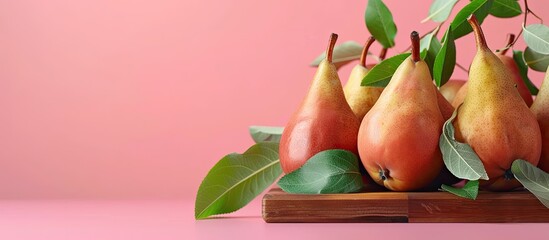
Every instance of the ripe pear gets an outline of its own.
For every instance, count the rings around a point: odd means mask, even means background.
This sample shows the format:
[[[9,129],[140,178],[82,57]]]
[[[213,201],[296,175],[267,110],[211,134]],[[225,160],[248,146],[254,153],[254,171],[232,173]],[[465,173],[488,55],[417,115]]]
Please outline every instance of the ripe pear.
[[[513,177],[510,171],[511,163],[517,159],[523,159],[535,165],[539,162],[541,150],[541,134],[539,126],[534,115],[527,106],[516,89],[512,74],[507,67],[488,47],[481,28],[473,14],[468,20],[474,30],[477,47],[477,52],[471,64],[466,96],[462,105],[458,110],[457,118],[453,123],[455,130],[455,136],[458,141],[469,144],[482,161],[490,180],[481,182],[481,186],[486,189],[496,191],[505,191],[513,189],[521,185]]]
[[[360,157],[368,173],[378,184],[395,191],[407,191],[416,190],[426,187],[438,176],[441,171],[443,163],[438,144],[444,120],[438,104],[437,89],[433,83],[427,64],[420,59],[419,46],[419,37],[417,32],[412,32],[412,55],[403,62],[398,68],[376,103],[363,119],[359,130],[358,143]]]
[[[370,66],[366,65],[366,61],[368,50],[371,45],[375,40],[373,37],[370,37],[363,49],[359,64],[356,65],[352,70],[349,79],[343,88],[346,100],[360,122],[366,113],[368,112],[377,100],[384,88],[378,87],[372,87],[360,86],[363,79],[368,73]]]
[[[458,80],[452,79],[438,89],[447,101],[452,102],[454,99],[457,93],[466,82],[467,81],[462,80]]]
[[[532,111],[536,117],[540,127],[542,136],[542,144],[541,157],[538,164],[538,168],[542,169],[544,171],[549,173],[549,67],[548,69],[537,96],[532,105],[531,108]]]
[[[310,158],[317,153],[325,150],[334,149],[344,149],[352,152],[357,153],[357,138],[360,122],[352,111],[345,98],[342,86],[337,71],[336,67],[332,62],[332,56],[333,48],[337,39],[337,35],[332,33],[325,58],[319,65],[310,87],[309,91],[299,107],[293,114],[286,126],[280,140],[279,153],[280,161],[282,168],[285,173],[289,173],[299,168]]]

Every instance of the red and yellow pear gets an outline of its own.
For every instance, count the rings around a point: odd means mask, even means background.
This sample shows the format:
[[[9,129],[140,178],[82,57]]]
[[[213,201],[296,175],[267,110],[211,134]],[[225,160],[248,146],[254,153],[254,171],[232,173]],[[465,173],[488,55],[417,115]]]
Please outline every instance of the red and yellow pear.
[[[536,117],[539,124],[542,136],[542,145],[541,156],[537,167],[544,171],[549,173],[549,67],[538,93],[538,94],[531,107],[532,111]]]
[[[360,86],[363,79],[368,73],[371,66],[366,65],[366,60],[368,51],[371,44],[376,40],[371,36],[366,43],[363,49],[361,56],[360,61],[352,70],[349,78],[343,89],[347,101],[352,110],[355,114],[357,118],[361,121],[365,115],[371,108],[375,103],[384,89],[380,87],[374,87]]]
[[[358,137],[358,145],[360,157],[367,171],[374,181],[390,190],[399,191],[409,191],[421,189],[429,185],[440,174],[443,164],[441,154],[438,146],[444,120],[443,116],[439,107],[438,92],[432,81],[427,64],[420,59],[418,33],[414,31],[411,35],[412,43],[412,55],[403,62],[398,68],[376,103],[365,116],[361,124]]]
[[[523,159],[537,166],[541,150],[541,137],[540,128],[533,113],[528,107],[517,90],[510,69],[488,47],[482,29],[473,14],[468,20],[474,31],[477,47],[477,52],[471,64],[467,86],[467,93],[454,122],[456,140],[469,144],[481,160],[490,180],[481,182],[481,186],[486,189],[496,191],[506,191],[519,187],[520,183],[513,178],[510,169],[512,162],[517,159]]]
[[[357,153],[357,136],[360,122],[351,109],[345,98],[342,85],[339,78],[336,67],[332,62],[333,49],[337,38],[337,34],[332,34],[328,46],[326,53],[326,57],[319,65],[308,92],[300,106],[293,114],[286,126],[280,140],[279,153],[280,161],[282,168],[285,173],[289,173],[299,168],[310,158],[317,153],[325,150],[334,149],[344,149],[352,152]]]

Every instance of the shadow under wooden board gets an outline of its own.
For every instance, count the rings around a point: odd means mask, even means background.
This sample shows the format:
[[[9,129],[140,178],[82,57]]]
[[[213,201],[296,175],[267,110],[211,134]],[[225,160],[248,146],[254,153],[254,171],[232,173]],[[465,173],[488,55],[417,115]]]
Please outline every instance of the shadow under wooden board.
[[[314,195],[296,194],[288,194],[277,188],[272,188],[263,198],[262,216],[267,223],[280,223],[363,222],[421,222],[436,223],[440,222],[453,223],[485,223],[526,222],[530,223],[539,222],[549,222],[549,209],[542,205],[534,195],[526,191],[504,192],[480,192],[476,200],[465,199],[446,192],[377,192],[342,194],[318,194]]]

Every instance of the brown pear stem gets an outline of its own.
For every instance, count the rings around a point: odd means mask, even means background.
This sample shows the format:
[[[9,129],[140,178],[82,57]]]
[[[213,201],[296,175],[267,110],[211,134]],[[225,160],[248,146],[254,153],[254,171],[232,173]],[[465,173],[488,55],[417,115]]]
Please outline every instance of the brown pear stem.
[[[515,35],[511,33],[510,32],[507,36],[507,43],[505,47],[506,48],[504,48],[499,52],[503,55],[505,55],[508,50],[512,47],[514,42],[515,42]]]
[[[477,19],[475,15],[470,15],[467,19],[467,20],[471,26],[475,35],[476,42],[477,44],[477,48],[483,48],[488,49],[488,48],[484,34]]]
[[[330,36],[329,43],[326,52],[326,60],[330,63],[332,63],[333,57],[333,50],[335,46],[338,36],[337,34],[333,33]]]
[[[417,62],[421,60],[420,55],[420,41],[419,34],[415,31],[413,31],[410,36],[412,44],[412,60],[415,62]]]
[[[375,40],[376,39],[372,36],[371,35],[365,44],[363,48],[363,49],[360,60],[360,64],[362,67],[366,67],[366,61],[368,52],[370,47]]]
[[[379,55],[380,60],[384,60],[386,57],[387,52],[388,48],[382,48],[382,49]]]

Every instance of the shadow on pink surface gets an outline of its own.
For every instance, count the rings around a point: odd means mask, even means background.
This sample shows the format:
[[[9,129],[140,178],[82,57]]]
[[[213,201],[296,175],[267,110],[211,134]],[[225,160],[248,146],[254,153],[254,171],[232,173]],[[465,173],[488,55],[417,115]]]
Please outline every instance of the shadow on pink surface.
[[[528,236],[541,236],[545,235],[548,224],[266,224],[261,217],[261,202],[259,198],[246,207],[235,213],[214,218],[197,221],[193,219],[194,202],[190,200],[178,201],[167,200],[159,201],[80,201],[76,200],[20,201],[0,201],[0,239],[144,239],[225,239],[229,238],[248,239],[360,239],[440,239],[440,235],[447,239],[519,239]]]

